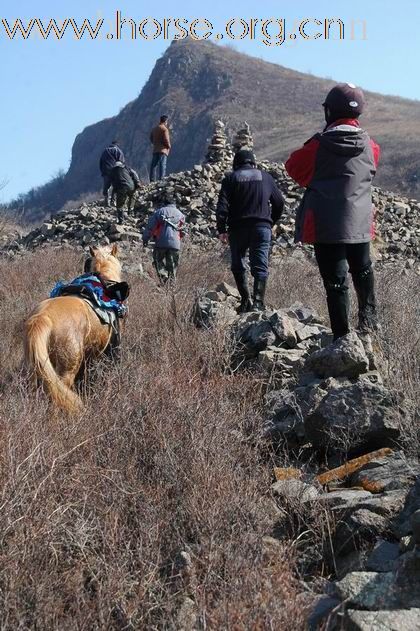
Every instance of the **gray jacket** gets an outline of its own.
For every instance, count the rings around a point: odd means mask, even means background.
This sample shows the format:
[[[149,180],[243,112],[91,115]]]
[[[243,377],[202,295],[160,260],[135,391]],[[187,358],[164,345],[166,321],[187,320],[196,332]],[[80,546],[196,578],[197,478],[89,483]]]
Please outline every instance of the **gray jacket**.
[[[143,243],[146,245],[150,239],[155,239],[155,247],[159,248],[180,250],[181,245],[181,239],[184,233],[183,228],[185,224],[185,217],[183,213],[179,211],[175,205],[168,205],[157,210],[152,214],[143,233]]]
[[[286,163],[286,169],[291,177],[307,189],[297,213],[295,240],[307,243],[361,243],[370,241],[373,231],[372,182],[375,174],[380,152],[379,147],[359,125],[357,120],[344,119],[330,126],[321,134],[317,134],[300,149],[294,152]]]

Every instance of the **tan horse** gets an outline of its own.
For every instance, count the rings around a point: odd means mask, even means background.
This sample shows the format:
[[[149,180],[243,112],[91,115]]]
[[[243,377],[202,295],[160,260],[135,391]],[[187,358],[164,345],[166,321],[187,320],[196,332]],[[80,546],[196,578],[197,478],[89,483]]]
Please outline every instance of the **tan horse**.
[[[45,300],[36,308],[25,324],[25,363],[36,382],[44,387],[55,405],[68,412],[74,413],[82,409],[82,401],[73,388],[77,376],[85,360],[89,357],[98,357],[106,350],[113,332],[110,326],[102,323],[89,305],[83,300],[75,296],[63,296]],[[93,259],[92,269],[104,281],[121,282],[121,265],[117,257],[117,245],[108,248],[90,248]]]

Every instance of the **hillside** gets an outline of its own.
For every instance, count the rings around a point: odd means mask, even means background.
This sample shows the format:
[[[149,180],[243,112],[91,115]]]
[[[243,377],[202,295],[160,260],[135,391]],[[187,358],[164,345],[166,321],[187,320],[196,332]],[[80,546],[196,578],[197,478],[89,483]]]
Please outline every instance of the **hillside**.
[[[102,183],[97,169],[99,156],[104,146],[115,137],[119,138],[128,160],[139,172],[142,179],[147,179],[150,150],[148,138],[151,127],[163,111],[171,116],[173,148],[168,167],[172,172],[187,169],[202,160],[215,119],[222,118],[230,130],[235,130],[243,120],[247,120],[255,133],[257,156],[275,161],[283,161],[292,150],[323,125],[321,102],[334,82],[298,72],[207,42],[179,41],[172,44],[157,62],[151,75],[138,97],[121,110],[120,114],[87,127],[75,138],[70,168],[64,176],[32,193],[27,201],[26,207],[54,212],[70,199],[77,199],[81,194],[98,190]],[[363,120],[366,127],[381,145],[383,152],[377,183],[387,189],[417,197],[420,190],[420,148],[415,136],[420,124],[420,102],[366,92],[370,106]]]

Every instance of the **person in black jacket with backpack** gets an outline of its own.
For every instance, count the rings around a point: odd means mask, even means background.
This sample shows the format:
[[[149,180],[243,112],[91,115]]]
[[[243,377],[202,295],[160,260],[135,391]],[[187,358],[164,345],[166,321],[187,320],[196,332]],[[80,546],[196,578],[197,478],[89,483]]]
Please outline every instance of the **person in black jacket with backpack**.
[[[118,161],[111,170],[109,174],[109,179],[116,197],[117,215],[119,224],[122,224],[124,219],[124,213],[123,209],[127,200],[127,210],[130,212],[135,191],[140,188],[141,184],[137,173],[131,168]]]
[[[267,280],[269,273],[269,255],[272,236],[272,226],[280,219],[284,206],[284,199],[273,178],[269,173],[256,168],[256,159],[252,151],[242,149],[235,154],[232,171],[223,180],[216,213],[219,238],[224,243],[229,242],[231,253],[231,268],[241,299],[239,313],[244,313],[252,309],[263,310]],[[246,275],[246,255],[248,250],[251,273],[254,279],[253,304],[251,300]]]
[[[109,146],[105,148],[101,155],[99,165],[101,174],[103,178],[103,191],[105,207],[110,207],[109,194],[109,190],[112,184],[110,177],[111,170],[112,170],[117,162],[125,163],[125,158],[122,151],[118,145],[118,141],[114,140]]]

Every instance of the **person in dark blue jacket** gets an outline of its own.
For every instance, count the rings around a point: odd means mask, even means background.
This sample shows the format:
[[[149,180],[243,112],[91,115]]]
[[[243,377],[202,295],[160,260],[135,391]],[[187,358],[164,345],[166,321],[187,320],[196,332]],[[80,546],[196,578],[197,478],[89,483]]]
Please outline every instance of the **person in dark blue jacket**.
[[[108,192],[112,184],[110,177],[110,173],[118,161],[125,164],[125,158],[122,151],[118,145],[118,141],[114,140],[109,146],[105,148],[101,155],[99,165],[101,174],[103,178],[103,191],[105,207],[109,207],[110,204]]]
[[[257,168],[254,154],[250,150],[242,149],[235,154],[232,172],[223,178],[216,214],[219,237],[223,244],[229,242],[231,253],[231,268],[241,299],[239,313],[244,313],[252,309],[263,310],[267,280],[269,273],[269,256],[273,224],[279,220],[284,207],[284,199],[274,180],[270,174]],[[254,279],[253,304],[251,300],[246,275],[246,256],[248,249],[251,273]]]

